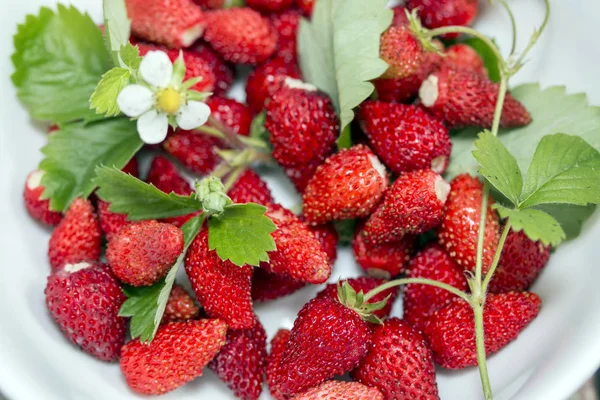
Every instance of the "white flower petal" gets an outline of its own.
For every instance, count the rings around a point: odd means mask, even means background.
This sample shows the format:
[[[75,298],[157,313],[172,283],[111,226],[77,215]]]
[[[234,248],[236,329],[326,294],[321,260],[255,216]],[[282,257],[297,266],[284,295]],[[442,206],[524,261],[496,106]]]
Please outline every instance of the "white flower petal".
[[[143,142],[150,144],[156,144],[161,142],[166,138],[168,130],[168,117],[163,113],[159,113],[155,110],[150,110],[139,118],[137,122],[137,127],[139,135]]]
[[[173,65],[166,53],[162,51],[149,51],[142,59],[139,69],[141,75],[144,80],[151,85],[160,88],[165,88],[170,83],[173,72]]]
[[[121,111],[126,115],[130,117],[137,117],[143,114],[147,111],[151,109],[154,102],[154,96],[151,90],[141,85],[132,84],[127,86],[121,90],[117,97],[117,103]]]
[[[210,107],[203,102],[193,101],[188,101],[187,104],[182,105],[176,117],[176,120],[179,127],[185,130],[193,129],[203,125],[206,123],[211,112]]]

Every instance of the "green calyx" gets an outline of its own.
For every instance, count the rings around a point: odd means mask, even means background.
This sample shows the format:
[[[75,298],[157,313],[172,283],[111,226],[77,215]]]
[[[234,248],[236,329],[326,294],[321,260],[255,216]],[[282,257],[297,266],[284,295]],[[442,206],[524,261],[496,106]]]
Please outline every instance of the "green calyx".
[[[423,27],[417,13],[418,9],[414,9],[410,12],[405,10],[406,15],[409,22],[409,27],[415,37],[421,44],[424,50],[439,53],[437,54],[443,55],[440,49],[436,44],[432,42],[430,35],[427,35],[427,29]]]
[[[364,321],[377,324],[383,324],[383,321],[373,313],[384,308],[390,296],[389,295],[383,300],[373,303],[365,302],[364,297],[364,293],[361,291],[357,293],[346,281],[342,284],[338,283],[338,299],[342,305],[343,305],[359,314]]]
[[[227,205],[233,204],[231,200],[227,195],[223,184],[220,179],[212,176],[209,176],[195,183],[196,197],[200,202],[201,200],[205,212],[214,213],[221,213]]]

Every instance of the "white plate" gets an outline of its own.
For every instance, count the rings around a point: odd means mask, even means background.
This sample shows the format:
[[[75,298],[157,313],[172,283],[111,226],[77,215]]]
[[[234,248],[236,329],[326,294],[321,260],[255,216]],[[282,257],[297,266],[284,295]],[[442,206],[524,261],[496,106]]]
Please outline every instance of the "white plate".
[[[0,282],[0,391],[11,399],[79,399],[124,399],[137,397],[125,384],[117,365],[100,362],[80,351],[66,340],[54,324],[45,307],[43,291],[49,270],[46,253],[49,231],[30,220],[23,206],[21,196],[26,175],[37,166],[41,155],[37,150],[44,144],[46,134],[30,120],[26,112],[18,103],[8,75],[12,72],[9,56],[12,51],[12,35],[26,13],[36,13],[40,5],[54,5],[54,0],[3,1],[0,17],[0,156],[0,263],[3,269]],[[597,261],[599,257],[600,222],[597,212],[577,241],[564,244],[553,256],[546,270],[533,289],[545,300],[540,315],[517,340],[489,360],[491,380],[497,399],[542,400],[563,400],[573,393],[600,365],[600,292],[597,288],[600,277]],[[531,61],[514,80],[513,84],[538,81],[545,87],[551,85],[566,85],[570,93],[586,91],[592,104],[600,104],[600,80],[597,75],[600,55],[595,33],[600,13],[600,3],[596,0],[555,1],[553,14],[547,31],[530,57]],[[289,297],[271,304],[257,306],[257,311],[270,336],[280,327],[290,327],[297,311],[315,292],[317,288],[307,288]],[[481,399],[481,391],[477,369],[471,368],[460,372],[438,371],[438,382],[442,399]],[[204,376],[164,397],[171,399],[233,399],[232,393],[207,369]],[[478,29],[498,39],[501,49],[509,46],[509,21],[500,7],[490,7],[485,3],[477,25]],[[518,20],[521,46],[525,43],[531,30],[542,19],[543,0],[512,1]],[[288,206],[296,203],[291,186],[278,177],[270,176],[268,180],[278,199]],[[358,271],[348,251],[341,251],[332,277],[357,275]],[[101,0],[66,1],[87,10],[100,21]],[[399,304],[394,313],[401,316]]]

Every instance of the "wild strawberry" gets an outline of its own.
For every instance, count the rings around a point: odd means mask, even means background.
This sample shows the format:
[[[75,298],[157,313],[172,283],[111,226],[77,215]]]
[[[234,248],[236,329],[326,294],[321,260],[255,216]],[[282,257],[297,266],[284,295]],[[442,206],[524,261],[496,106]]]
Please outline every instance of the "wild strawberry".
[[[179,322],[194,319],[200,314],[200,308],[195,304],[194,300],[180,284],[174,284],[171,290],[161,322],[163,324],[170,322]]]
[[[290,336],[290,331],[286,329],[279,329],[272,339],[270,345],[270,352],[267,358],[266,379],[269,386],[269,390],[272,396],[276,400],[284,400],[290,397],[279,392],[276,380],[277,380],[277,374],[279,371],[281,359],[285,350],[288,341]]]
[[[154,220],[150,220],[130,224],[122,228],[110,241],[107,247],[106,256],[113,272],[124,283],[135,286],[150,286],[165,276],[183,250],[184,240],[182,231],[173,225],[165,223],[160,223]]]
[[[216,79],[215,86],[215,95],[221,96],[225,94],[234,81],[234,74],[231,66],[224,61],[219,55],[206,44],[200,44],[194,48],[196,56],[197,56],[203,59],[213,73]]]
[[[277,225],[277,230],[272,233],[277,249],[269,254],[269,262],[260,265],[268,271],[284,275],[290,278],[309,283],[319,284],[325,282],[331,274],[331,266],[328,262],[328,258],[321,245],[314,235],[293,213],[279,205],[270,204],[266,215]]]
[[[50,265],[53,271],[65,264],[74,264],[85,261],[95,261],[99,259],[101,252],[101,232],[96,214],[90,202],[81,198],[77,198],[71,204],[65,215],[57,227],[52,233],[49,243],[48,254]]]
[[[228,261],[221,260],[215,251],[208,250],[208,229],[203,229],[193,241],[187,253],[185,263],[185,269],[190,280],[197,299],[209,316],[222,319],[233,329],[247,329],[253,326],[255,321],[251,297],[251,287],[252,267],[247,265],[239,267]]]
[[[284,11],[291,7],[294,1],[295,0],[247,0],[246,5],[251,8],[262,13],[279,13]]]
[[[360,218],[368,216],[378,204],[388,186],[388,180],[385,168],[369,148],[364,145],[356,145],[349,149],[344,149],[327,159],[324,164],[319,167],[309,182],[303,195],[303,212],[307,222],[312,225],[322,224],[332,220],[338,220]]]
[[[392,8],[394,15],[391,26],[405,26],[409,25],[409,21],[406,15],[406,8],[402,6],[396,6]]]
[[[142,39],[175,48],[189,47],[202,35],[205,25],[205,19],[202,10],[190,0],[126,0],[127,12],[131,22],[131,29],[133,34]]]
[[[211,362],[209,366],[232,391],[237,398],[248,400],[258,400],[262,390],[267,358],[266,343],[267,338],[266,333],[261,323],[257,320],[254,326],[249,329],[228,331],[225,345]]]
[[[424,60],[424,51],[420,43],[415,37],[409,27],[405,26],[390,26],[387,31],[382,34],[380,41],[380,56],[389,66],[387,70],[381,77],[385,79],[394,78],[404,78],[412,75],[418,71]]]
[[[368,137],[370,144],[386,166],[390,168],[392,172],[399,174],[420,169],[431,169],[435,172],[440,174],[444,172],[448,164],[452,145],[448,131],[441,122],[429,115],[418,106],[389,103],[378,101],[367,101],[362,104],[359,113],[361,126]]]
[[[468,303],[459,298],[454,298],[450,304],[436,311],[425,325],[424,334],[433,352],[435,362],[448,369],[458,369],[477,365],[475,330],[473,322],[473,309]],[[492,355],[516,338],[521,331],[537,316],[541,305],[541,299],[535,294],[527,292],[512,292],[501,294],[491,294],[487,296],[483,312],[483,318],[486,356]]]
[[[211,96],[206,102],[211,110],[211,116],[218,122],[224,125],[235,133],[244,136],[248,136],[250,132],[250,128],[252,121],[252,115],[249,109],[243,104],[235,100],[219,96]]]
[[[450,187],[441,176],[430,170],[420,170],[402,174],[385,194],[384,199],[367,221],[364,228],[363,234],[366,240],[375,243],[380,243],[396,241],[408,234],[415,235],[423,233],[433,228],[439,224],[443,216],[444,206]]]
[[[478,12],[478,0],[407,0],[406,6],[409,10],[418,9],[418,14],[424,27],[432,29],[439,27],[455,25],[466,26],[471,24],[474,20]],[[447,39],[451,39],[455,38],[459,35],[454,33],[443,36]]]
[[[497,268],[491,281],[488,288],[491,293],[499,293],[511,291],[522,291],[528,289],[537,278],[549,260],[551,247],[545,245],[540,241],[535,242],[528,238],[523,231],[517,232],[511,230],[506,239]]]
[[[316,0],[296,0],[297,5],[302,11],[306,16],[310,17],[312,14],[313,9],[316,2]]]
[[[294,400],[336,400],[340,399],[349,400],[384,400],[384,397],[381,392],[374,388],[369,387],[357,382],[328,381],[293,397]]]
[[[94,262],[81,262],[74,264],[66,264],[61,268],[55,270],[48,278],[45,290],[46,304],[52,316],[68,339],[88,353],[97,358],[104,361],[113,361],[118,359],[125,340],[126,326],[126,319],[118,316],[119,309],[126,298],[119,284],[111,272],[107,265]]]
[[[207,26],[203,38],[226,60],[234,63],[245,64],[255,64],[264,62],[274,53],[277,43],[277,34],[268,20],[255,11],[248,8],[232,8],[207,12],[206,17]]]
[[[435,370],[431,351],[422,335],[412,328],[405,322],[397,318],[392,318],[385,321],[385,325],[380,325],[375,328],[372,338],[372,344],[368,353],[357,368],[352,373],[353,378],[370,387],[374,387],[380,390],[386,399],[422,399],[439,400]]]
[[[266,104],[270,100],[274,93],[280,89],[285,81],[286,77],[297,79],[301,79],[301,72],[296,62],[290,62],[281,57],[276,57],[258,66],[249,74],[246,86],[246,93],[248,106],[254,115],[263,110]]]
[[[219,157],[215,152],[215,148],[221,148],[225,147],[224,143],[218,138],[194,131],[188,131],[177,129],[167,137],[163,144],[164,149],[188,169],[193,172],[202,175],[210,173],[216,166],[219,161]]]
[[[228,195],[234,203],[247,203],[251,202],[263,205],[267,205],[274,202],[270,190],[265,182],[251,169],[246,169],[239,177],[232,187],[227,193]]]
[[[287,167],[283,169],[285,173],[299,193],[303,194],[307,187],[310,180],[315,173],[318,167],[322,164],[322,160],[317,160],[306,164],[293,167]]]
[[[270,18],[274,28],[278,34],[278,38],[277,47],[275,51],[275,57],[280,57],[286,60],[286,62],[295,64],[297,59],[297,32],[300,20],[301,14],[297,9],[291,9],[279,14],[273,14]]]
[[[283,167],[295,167],[318,161],[322,161],[331,153],[339,132],[339,121],[330,98],[325,94],[319,91],[313,86],[291,78],[286,78],[284,84],[273,96],[267,107],[267,113],[265,127],[271,134],[270,138],[273,145],[273,156]]]
[[[272,273],[262,268],[255,268],[252,278],[252,287],[251,291],[253,300],[263,302],[277,299],[289,295],[306,286],[306,282],[299,281],[288,277],[288,276]]]
[[[451,65],[455,67],[462,68],[477,72],[483,75],[487,76],[487,71],[485,67],[484,62],[480,55],[470,46],[465,44],[460,43],[451,46],[446,49],[445,54],[446,56],[442,62],[446,65]]]
[[[445,208],[444,216],[437,230],[438,241],[459,266],[475,272],[479,225],[483,190],[481,184],[478,180],[467,175],[455,178]],[[497,213],[491,208],[493,201],[491,197],[487,208],[483,255],[483,271],[486,273],[491,263],[499,241],[499,225]],[[463,190],[470,187],[471,189]]]
[[[190,321],[169,323],[160,327],[151,343],[141,343],[138,338],[129,342],[123,347],[120,363],[121,370],[130,388],[138,393],[149,395],[156,395],[165,393],[175,389],[201,376],[204,368],[215,356],[225,344],[226,338],[227,326],[223,321],[216,319],[206,319]]]
[[[224,7],[226,3],[226,0],[192,0],[194,3],[200,6],[205,9],[220,9]]]
[[[311,231],[322,246],[323,249],[327,255],[328,261],[332,264],[334,263],[337,257],[337,245],[339,237],[337,232],[333,224],[329,223],[328,224],[316,225],[311,225],[307,227]]]
[[[110,203],[109,203],[99,198],[97,200],[97,210],[100,227],[105,236],[108,241],[125,226],[129,225],[132,221],[128,221],[126,214],[117,213],[110,211]]]
[[[416,254],[409,264],[407,275],[412,278],[425,278],[448,284],[462,291],[467,291],[468,287],[463,269],[455,263],[445,250],[436,244],[430,244]],[[410,284],[405,287],[403,296],[403,319],[418,331],[422,331],[427,320],[435,311],[450,303],[455,296],[447,291],[430,285]]]
[[[128,163],[122,168],[122,172],[126,173],[135,177],[139,177],[139,167],[137,158],[134,155],[134,157],[130,159]]]
[[[28,175],[25,185],[23,196],[26,209],[31,217],[47,225],[53,226],[59,224],[63,216],[61,212],[50,210],[50,201],[47,199],[40,199],[45,189],[41,184],[41,180],[45,172],[40,170],[35,170]]]
[[[433,115],[444,122],[448,128],[457,128],[473,126],[484,128],[491,128],[498,94],[499,84],[491,81],[485,76],[477,72],[461,68],[446,67],[430,75],[423,83],[419,91],[421,103]],[[500,126],[506,128],[524,126],[531,122],[531,116],[522,104],[507,92],[500,121]]]

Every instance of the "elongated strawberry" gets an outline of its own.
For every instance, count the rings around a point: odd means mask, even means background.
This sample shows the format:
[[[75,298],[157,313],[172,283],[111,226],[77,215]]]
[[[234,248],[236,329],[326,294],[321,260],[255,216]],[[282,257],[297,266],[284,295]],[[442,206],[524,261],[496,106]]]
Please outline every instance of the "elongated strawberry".
[[[280,393],[278,386],[277,377],[280,367],[280,363],[288,341],[290,336],[290,331],[286,329],[279,329],[272,339],[270,345],[270,351],[267,359],[266,378],[269,388],[270,393],[275,400],[284,400],[290,397]]]
[[[196,41],[203,33],[205,26],[205,18],[201,9],[190,0],[126,0],[127,12],[128,16],[131,20],[131,29],[133,34],[143,39],[153,42],[176,48],[188,47]]]
[[[251,8],[262,13],[279,13],[284,11],[291,7],[294,1],[295,0],[247,0],[246,5]]]
[[[175,283],[171,290],[161,322],[162,324],[170,322],[179,322],[194,319],[200,314],[200,308],[195,304],[194,300],[181,285]]]
[[[126,298],[119,284],[107,265],[95,262],[81,262],[74,264],[67,264],[53,272],[48,278],[45,290],[46,304],[51,314],[67,338],[88,353],[97,358],[104,361],[113,361],[118,359],[125,340],[126,326],[126,319],[118,316],[119,309]]]
[[[484,128],[491,128],[499,89],[499,84],[491,81],[485,76],[477,72],[462,68],[445,67],[430,75],[423,83],[419,91],[421,103],[433,115],[444,122],[448,128],[456,128],[474,126]],[[500,121],[500,126],[507,128],[523,126],[529,124],[533,118],[522,104],[507,92]]]
[[[208,229],[203,229],[193,241],[186,255],[185,268],[196,297],[208,315],[222,319],[233,329],[247,329],[253,326],[255,321],[251,297],[251,285],[252,267],[247,265],[240,267],[235,265],[229,261],[222,261],[214,250],[209,250],[208,243]]]
[[[399,318],[392,318],[385,321],[385,325],[380,325],[375,328],[372,339],[372,344],[368,353],[357,368],[352,372],[352,376],[358,381],[368,386],[379,389],[383,394],[385,399],[410,399],[439,400],[435,371],[432,354],[423,336]]]
[[[369,142],[375,152],[386,166],[394,173],[399,174],[420,169],[430,169],[439,174],[443,173],[447,167],[452,146],[448,131],[441,122],[429,115],[418,106],[389,103],[378,101],[366,101],[360,108],[359,117],[362,128],[369,138]]]
[[[297,57],[297,33],[301,15],[298,9],[290,9],[278,14],[273,14],[270,18],[274,28],[277,31],[278,35],[277,47],[275,51],[275,56],[283,58],[289,63],[296,63]]]
[[[262,268],[255,268],[252,278],[252,300],[264,302],[277,299],[289,295],[306,286],[306,283],[298,280],[293,279],[287,276],[270,272]]]
[[[293,397],[293,400],[336,400],[340,399],[349,400],[384,400],[384,397],[381,392],[374,388],[370,388],[360,383],[356,382],[329,381],[310,389]]]
[[[246,169],[239,177],[235,183],[227,193],[228,195],[234,203],[247,203],[251,202],[263,205],[267,205],[274,202],[270,190],[265,182],[252,169]]]
[[[107,248],[106,256],[113,272],[121,281],[134,286],[150,286],[165,276],[183,250],[184,241],[183,232],[173,225],[165,223],[160,223],[154,220],[133,223],[122,228],[110,241]]]
[[[266,343],[267,337],[264,328],[257,319],[255,325],[249,329],[228,331],[225,345],[208,365],[232,391],[237,398],[247,400],[258,400],[262,390],[267,358]]]
[[[99,259],[101,252],[101,232],[97,217],[90,202],[81,198],[77,198],[71,204],[65,215],[57,227],[53,232],[49,241],[48,254],[50,265],[53,271],[65,264],[74,264],[85,261],[95,261]]]
[[[203,59],[215,76],[215,95],[221,96],[225,94],[234,81],[234,73],[231,65],[227,64],[219,55],[206,44],[200,44],[194,48],[196,55]]]
[[[448,254],[443,248],[436,244],[430,244],[416,254],[409,264],[408,269],[408,276],[412,278],[425,278],[448,284],[462,291],[467,291],[468,287],[464,271]],[[450,303],[455,296],[447,291],[430,285],[410,284],[405,287],[403,294],[403,319],[417,330],[421,331],[429,317],[437,310]]]
[[[175,322],[169,323],[160,327],[151,343],[141,343],[138,338],[130,341],[123,348],[120,363],[121,370],[129,387],[139,394],[156,395],[165,393],[175,389],[201,376],[204,368],[215,356],[225,344],[226,340],[227,325],[223,321],[216,319],[205,319],[195,321]]]
[[[412,75],[418,71],[424,60],[424,51],[421,45],[412,32],[407,26],[391,26],[382,35],[380,41],[380,56],[389,66],[387,70],[382,76],[382,78],[404,78]]]
[[[487,76],[487,71],[485,67],[484,62],[480,55],[469,45],[460,43],[448,47],[445,52],[446,57],[442,60],[445,65],[451,65],[459,68],[463,68],[480,73]]]
[[[309,182],[303,195],[303,212],[307,222],[314,225],[321,224],[333,220],[361,218],[368,216],[377,205],[388,186],[388,180],[385,168],[369,148],[364,145],[357,145],[349,149],[345,149],[327,159],[324,164],[319,167]]]
[[[450,187],[441,176],[430,170],[420,170],[402,174],[386,193],[383,201],[367,221],[364,228],[363,234],[366,240],[375,243],[382,243],[396,241],[408,234],[415,235],[423,233],[433,228],[439,224],[443,216],[444,206]]]
[[[35,170],[28,175],[23,193],[23,197],[26,209],[31,217],[47,225],[53,226],[59,224],[63,216],[61,212],[50,210],[50,201],[47,199],[40,199],[45,189],[41,184],[41,180],[45,173],[44,171],[39,170]]]
[[[339,237],[337,232],[333,224],[329,223],[328,224],[316,225],[311,225],[307,228],[313,233],[327,255],[328,261],[332,264],[334,263],[337,257],[337,245]]]
[[[471,24],[474,20],[478,12],[478,0],[407,0],[406,6],[409,10],[418,9],[418,14],[424,27],[432,29],[439,27],[455,25],[466,26]],[[445,38],[449,39],[456,38],[458,34],[453,33],[451,34],[446,34]]]
[[[249,75],[246,86],[247,103],[252,112],[256,114],[263,110],[266,104],[271,98],[275,92],[281,88],[285,81],[286,77],[297,79],[301,79],[301,72],[296,62],[291,62],[283,57],[276,57],[257,66]]]
[[[207,12],[206,17],[207,26],[203,38],[227,61],[244,64],[255,64],[263,62],[269,58],[275,50],[277,43],[277,34],[268,20],[255,11],[248,8],[232,8]]]
[[[475,334],[473,319],[473,311],[470,305],[460,298],[455,298],[450,304],[435,312],[425,326],[424,335],[429,343],[434,355],[434,360],[444,368],[453,369],[459,369],[477,365]],[[541,299],[535,294],[527,292],[511,292],[509,293],[488,295],[484,307],[483,318],[486,355],[494,354],[516,338],[521,331],[537,316],[541,305]]]
[[[125,226],[129,225],[132,222],[127,220],[127,214],[121,214],[110,211],[110,204],[102,199],[98,198],[97,203],[97,210],[100,227],[106,238],[106,239],[110,241],[112,237],[116,234]]]

